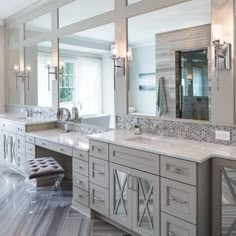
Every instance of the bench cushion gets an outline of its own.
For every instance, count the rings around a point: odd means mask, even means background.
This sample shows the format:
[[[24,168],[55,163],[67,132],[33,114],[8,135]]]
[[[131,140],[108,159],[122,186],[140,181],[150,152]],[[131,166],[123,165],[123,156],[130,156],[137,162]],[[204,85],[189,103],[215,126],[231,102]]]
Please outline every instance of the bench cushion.
[[[26,163],[25,161],[24,167],[25,173],[28,177],[30,179],[34,179],[46,177],[55,176],[59,175],[64,173],[64,169],[56,162],[54,158],[50,157],[43,157],[45,158],[40,158],[29,160]]]

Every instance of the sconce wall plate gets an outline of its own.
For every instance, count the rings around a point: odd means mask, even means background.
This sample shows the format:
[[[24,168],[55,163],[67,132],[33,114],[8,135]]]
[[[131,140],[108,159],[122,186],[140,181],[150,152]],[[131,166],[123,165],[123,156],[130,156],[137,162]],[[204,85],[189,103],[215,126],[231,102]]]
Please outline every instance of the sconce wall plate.
[[[121,57],[115,60],[115,68],[117,76],[120,77],[125,75],[125,58],[123,57]]]

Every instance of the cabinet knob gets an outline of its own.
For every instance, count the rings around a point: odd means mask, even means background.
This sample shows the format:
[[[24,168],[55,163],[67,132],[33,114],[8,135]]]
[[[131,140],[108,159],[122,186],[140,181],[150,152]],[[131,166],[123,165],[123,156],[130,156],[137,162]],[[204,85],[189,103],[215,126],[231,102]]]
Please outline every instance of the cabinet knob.
[[[170,236],[175,236],[175,234],[173,232],[169,231],[168,234]]]

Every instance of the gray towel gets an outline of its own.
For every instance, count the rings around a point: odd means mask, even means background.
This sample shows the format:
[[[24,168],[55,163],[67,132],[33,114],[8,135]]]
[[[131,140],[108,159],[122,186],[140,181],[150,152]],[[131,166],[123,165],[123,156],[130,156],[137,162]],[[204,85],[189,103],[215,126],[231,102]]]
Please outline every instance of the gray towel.
[[[160,77],[158,80],[157,85],[157,100],[156,104],[157,108],[157,117],[160,117],[167,113],[168,109],[167,108],[167,103],[165,91],[164,82],[164,77]]]

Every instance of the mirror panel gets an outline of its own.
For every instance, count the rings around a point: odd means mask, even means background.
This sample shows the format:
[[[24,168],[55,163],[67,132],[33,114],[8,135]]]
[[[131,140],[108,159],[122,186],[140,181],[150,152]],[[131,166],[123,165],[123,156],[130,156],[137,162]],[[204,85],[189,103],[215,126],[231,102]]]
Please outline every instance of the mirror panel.
[[[52,22],[51,18],[51,14],[50,12],[46,14],[45,14],[30,21],[26,23],[25,24],[25,39],[31,38],[39,35],[43,33],[45,33],[51,31],[51,22]]]
[[[11,28],[7,30],[7,41],[8,45],[10,45],[14,43],[19,43],[20,39],[19,27],[13,27],[15,28]]]
[[[60,108],[67,108],[71,111],[74,106],[78,108],[80,117],[82,117],[82,123],[91,124],[107,128],[110,127],[114,127],[115,122],[114,113],[114,63],[110,56],[110,49],[115,40],[115,34],[114,23],[94,28],[71,35],[60,38],[59,50],[60,54],[60,80],[59,78],[60,104]]]
[[[21,78],[16,77],[16,73],[14,70],[14,66],[18,65],[19,67],[20,63],[20,52],[19,48],[9,47],[8,46],[7,53],[7,72],[6,91],[6,100],[7,104],[22,105],[24,105],[24,84]]]
[[[210,112],[210,94],[207,92],[210,90],[211,52],[211,29],[210,25],[211,19],[211,0],[202,0],[200,1],[193,1],[164,9],[130,18],[128,20],[128,45],[132,53],[132,59],[129,63],[129,114],[138,115],[204,120],[209,120]],[[192,105],[193,109],[188,109]]]
[[[25,105],[37,106],[44,107],[57,107],[56,104],[58,86],[57,85],[57,80],[55,80],[55,74],[49,75],[47,65],[51,60],[52,52],[52,43],[48,41],[42,42],[33,46],[25,48],[25,67],[30,68],[29,77],[25,79]],[[48,85],[48,81],[50,82],[50,86]]]
[[[114,9],[114,0],[108,0],[110,1],[104,0],[88,0],[84,1],[80,0],[76,0],[71,3],[68,4],[59,8],[59,26],[60,28],[80,21],[111,11]],[[95,6],[96,7],[91,7],[91,6]]]

